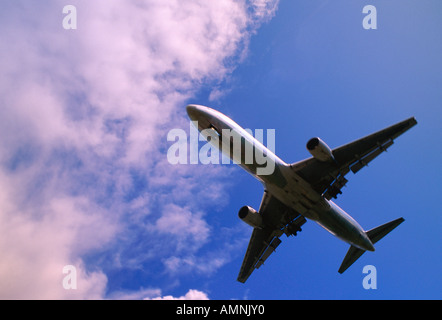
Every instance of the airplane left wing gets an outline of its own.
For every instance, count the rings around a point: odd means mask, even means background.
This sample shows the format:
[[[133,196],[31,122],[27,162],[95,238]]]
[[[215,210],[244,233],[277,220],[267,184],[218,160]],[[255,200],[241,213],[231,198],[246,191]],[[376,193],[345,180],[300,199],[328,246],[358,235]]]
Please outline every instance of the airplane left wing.
[[[329,200],[337,197],[337,195],[342,193],[341,190],[348,180],[344,176],[351,171],[356,173],[392,145],[394,140],[413,126],[417,124],[416,119],[412,117],[382,130],[332,150],[335,162],[323,162],[313,157],[291,165],[292,169],[309,183],[318,192],[322,194]]]
[[[246,254],[243,261],[237,280],[240,282],[244,283],[248,278],[254,270],[259,268],[270,254],[275,251],[276,247],[282,242],[277,235],[275,230],[268,228],[261,229],[255,228],[253,231]],[[264,256],[264,252],[268,253],[266,258]]]
[[[262,228],[254,228],[237,280],[244,283],[255,269],[258,269],[275,250],[281,242],[279,238],[282,234],[291,235],[296,235],[297,231],[301,231],[301,227],[306,221],[304,217],[296,213],[291,209],[283,204],[276,198],[266,191],[264,194],[259,211],[266,225]]]

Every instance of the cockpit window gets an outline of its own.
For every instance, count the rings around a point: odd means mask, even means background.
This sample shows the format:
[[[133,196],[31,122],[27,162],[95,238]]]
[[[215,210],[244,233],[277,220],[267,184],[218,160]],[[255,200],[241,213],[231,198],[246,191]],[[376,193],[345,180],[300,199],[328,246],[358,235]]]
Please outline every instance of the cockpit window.
[[[213,129],[218,135],[218,136],[222,136],[221,135],[218,129],[212,124],[210,124],[209,129]]]

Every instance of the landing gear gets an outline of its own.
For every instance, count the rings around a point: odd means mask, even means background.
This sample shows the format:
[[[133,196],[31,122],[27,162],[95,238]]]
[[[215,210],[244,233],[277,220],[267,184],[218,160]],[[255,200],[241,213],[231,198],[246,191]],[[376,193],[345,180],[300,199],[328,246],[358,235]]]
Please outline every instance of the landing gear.
[[[298,232],[302,231],[301,225],[302,226],[306,221],[306,219],[302,216],[300,216],[293,220],[289,223],[288,223],[284,229],[285,230],[283,230],[287,237],[292,236],[290,235],[296,236]]]

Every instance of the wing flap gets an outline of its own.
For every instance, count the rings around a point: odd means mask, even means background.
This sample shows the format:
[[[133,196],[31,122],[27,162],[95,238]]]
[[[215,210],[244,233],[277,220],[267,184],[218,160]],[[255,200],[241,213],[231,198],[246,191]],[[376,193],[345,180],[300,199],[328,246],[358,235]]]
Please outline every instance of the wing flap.
[[[257,269],[258,269],[263,265],[265,261],[276,249],[282,241],[279,238],[275,237],[274,237],[272,241],[268,247],[266,249],[262,255],[259,259],[255,267]]]
[[[257,264],[262,265],[265,259],[260,263],[260,259],[269,246],[273,241],[275,237],[273,236],[274,231],[269,228],[259,229],[255,228],[252,233],[246,253],[237,279],[240,282],[244,283],[248,278],[251,274],[256,267],[257,269]],[[274,251],[274,247],[272,251],[269,252],[266,258]]]
[[[379,147],[351,166],[350,168],[353,173],[356,173],[364,167],[368,165],[368,163],[375,159],[380,154],[385,151],[386,152],[388,147],[389,147],[394,144],[393,140],[390,140],[385,143],[381,145],[379,143]]]

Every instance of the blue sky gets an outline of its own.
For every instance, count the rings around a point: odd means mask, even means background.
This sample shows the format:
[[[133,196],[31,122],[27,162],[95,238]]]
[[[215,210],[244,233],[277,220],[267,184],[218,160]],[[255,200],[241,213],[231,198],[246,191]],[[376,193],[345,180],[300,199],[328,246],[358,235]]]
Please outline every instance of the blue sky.
[[[99,299],[173,299],[441,299],[441,224],[438,194],[442,174],[438,166],[442,156],[440,125],[442,118],[441,4],[436,0],[418,1],[310,1],[265,0],[185,1],[71,1],[77,9],[78,30],[63,29],[63,5],[56,1],[33,2],[25,0],[1,3],[0,22],[2,56],[0,79],[0,186],[0,298]],[[276,129],[276,154],[287,163],[310,157],[304,145],[311,137],[319,136],[333,148],[415,115],[419,124],[401,137],[388,151],[355,175],[350,174],[347,186],[335,202],[368,230],[402,215],[406,222],[376,245],[376,252],[366,254],[342,275],[336,273],[349,246],[310,221],[296,238],[285,239],[261,269],[255,271],[245,285],[235,282],[252,230],[236,216],[243,204],[258,209],[263,191],[262,184],[235,165],[172,165],[167,162],[167,132],[174,128],[190,130],[184,106],[189,103],[207,105],[225,113],[245,128]],[[377,30],[365,30],[362,26],[364,5],[377,7]],[[362,285],[364,265],[377,267],[377,290],[365,290]],[[78,289],[68,290],[62,286],[65,265],[73,265],[77,271]]]
[[[439,55],[442,51],[442,42],[438,34],[442,26],[436,15],[442,7],[433,0],[418,5],[415,1],[363,2],[340,1],[336,3],[324,1],[297,2],[281,1],[275,19],[263,26],[252,40],[248,58],[233,74],[227,86],[231,91],[219,101],[189,100],[217,107],[246,128],[276,128],[276,152],[285,162],[294,162],[309,157],[305,144],[311,136],[320,136],[333,148],[414,115],[420,123],[397,140],[393,148],[355,176],[351,175],[342,195],[335,202],[368,229],[402,215],[407,221],[377,245],[377,252],[365,255],[342,276],[336,272],[347,250],[347,246],[310,221],[297,238],[283,239],[283,243],[262,269],[255,271],[245,286],[235,285],[235,289],[244,290],[249,298],[265,299],[342,298],[383,299],[440,298],[438,271],[441,267],[440,206],[437,200],[438,182],[442,174],[438,168],[428,169],[442,157],[441,148],[430,141],[440,138],[442,65]],[[246,173],[241,173],[240,183],[230,192],[231,204],[223,212],[234,214],[244,203],[259,208],[262,186]],[[377,267],[379,288],[370,292],[362,288],[362,267],[370,263]],[[375,4],[378,11],[378,30],[366,30],[362,28],[362,9],[365,4]],[[235,277],[237,271],[233,265],[233,271],[220,278]],[[236,258],[236,266],[240,266],[242,255]]]

